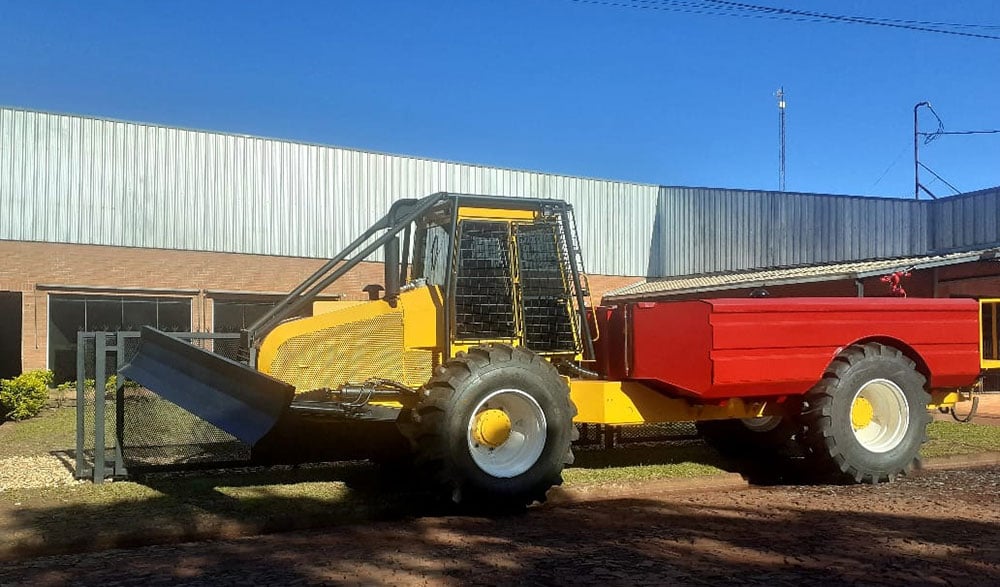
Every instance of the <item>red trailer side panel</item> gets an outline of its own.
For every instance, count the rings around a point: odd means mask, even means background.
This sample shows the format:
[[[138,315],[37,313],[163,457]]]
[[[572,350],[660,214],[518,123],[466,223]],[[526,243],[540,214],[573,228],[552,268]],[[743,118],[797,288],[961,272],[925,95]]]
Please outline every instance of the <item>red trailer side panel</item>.
[[[781,299],[722,299],[673,302],[642,302],[616,308],[608,316],[608,325],[626,324],[620,329],[610,328],[605,347],[617,347],[624,342],[627,378],[663,384],[706,399],[794,394],[804,393],[819,380],[824,369],[841,349],[861,340],[879,340],[914,352],[929,369],[931,387],[954,387],[972,385],[980,372],[978,304],[973,300],[873,298],[789,298]],[[606,353],[607,361],[606,374],[620,374],[620,352]]]

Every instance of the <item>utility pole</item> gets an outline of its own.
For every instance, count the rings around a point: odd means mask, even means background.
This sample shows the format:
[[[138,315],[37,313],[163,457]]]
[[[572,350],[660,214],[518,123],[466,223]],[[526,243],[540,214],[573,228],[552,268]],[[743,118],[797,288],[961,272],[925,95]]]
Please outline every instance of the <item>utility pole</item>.
[[[923,101],[916,104],[913,110],[913,130],[914,160],[914,198],[919,200],[919,194],[922,187],[919,180],[919,143],[918,139],[919,135],[918,118],[918,109],[923,106],[930,107],[930,102]]]
[[[786,170],[785,139],[786,134],[785,125],[785,112],[786,104],[784,96],[783,86],[777,90],[776,95],[779,112],[779,171],[778,175],[779,191],[784,192],[786,187],[786,180],[785,182]]]

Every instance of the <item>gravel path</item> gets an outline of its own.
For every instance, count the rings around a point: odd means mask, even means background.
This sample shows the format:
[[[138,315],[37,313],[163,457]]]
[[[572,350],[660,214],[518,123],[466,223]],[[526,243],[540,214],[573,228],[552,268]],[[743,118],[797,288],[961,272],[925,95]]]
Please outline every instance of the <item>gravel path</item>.
[[[1000,585],[1000,466],[969,470],[928,472],[893,483],[874,486],[791,486],[683,496],[632,495],[627,498],[535,509],[522,516],[499,519],[450,516],[387,522],[323,531],[297,532],[227,541],[155,547],[81,555],[46,557],[0,567],[0,584],[205,585],[338,584],[449,585],[474,583],[489,585],[745,585],[762,586],[816,584],[896,585]]]
[[[52,455],[40,455],[36,456],[17,456],[0,459],[0,492],[15,489],[27,489],[53,487],[74,484],[82,481],[75,480],[70,468],[61,460],[57,457]]]

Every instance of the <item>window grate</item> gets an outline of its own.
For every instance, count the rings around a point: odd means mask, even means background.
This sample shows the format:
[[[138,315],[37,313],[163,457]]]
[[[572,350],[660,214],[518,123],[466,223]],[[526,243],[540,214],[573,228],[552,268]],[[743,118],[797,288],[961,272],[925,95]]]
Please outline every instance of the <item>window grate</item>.
[[[553,223],[515,225],[515,236],[517,244],[523,312],[525,346],[536,351],[576,351],[576,339],[570,310],[571,302],[563,255],[560,254],[558,224]]]
[[[456,335],[461,339],[483,339],[512,338],[516,335],[513,311],[513,287],[510,262],[511,258],[508,225],[502,222],[466,221],[462,223],[459,245],[455,297]]]

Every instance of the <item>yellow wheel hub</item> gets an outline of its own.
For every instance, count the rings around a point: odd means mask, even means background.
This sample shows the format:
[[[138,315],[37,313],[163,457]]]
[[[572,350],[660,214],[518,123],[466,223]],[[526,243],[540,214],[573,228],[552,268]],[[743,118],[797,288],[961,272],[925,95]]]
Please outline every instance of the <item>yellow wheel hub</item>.
[[[487,409],[477,414],[472,429],[473,439],[477,444],[491,448],[498,447],[505,443],[511,434],[512,423],[508,415],[501,409]]]
[[[871,402],[867,399],[863,397],[857,397],[853,403],[851,411],[851,417],[852,425],[855,430],[859,430],[869,425],[873,418],[873,408]]]

